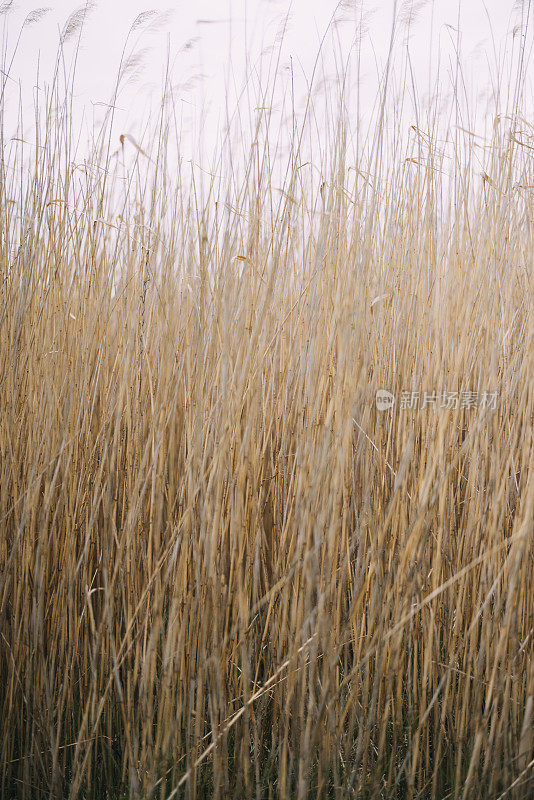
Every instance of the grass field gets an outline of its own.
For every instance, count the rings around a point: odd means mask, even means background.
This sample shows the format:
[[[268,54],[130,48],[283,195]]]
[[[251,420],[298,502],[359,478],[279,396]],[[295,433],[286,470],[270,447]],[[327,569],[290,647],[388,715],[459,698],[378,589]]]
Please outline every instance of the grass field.
[[[160,115],[140,142],[116,135],[112,108],[82,159],[72,123],[72,91],[59,72],[37,114],[33,143],[3,135],[0,176],[0,797],[4,798],[299,798],[526,799],[534,794],[534,391],[533,242],[534,131],[519,91],[524,79],[521,63],[514,91],[498,95],[480,138],[458,117],[459,97],[443,109],[438,101],[409,124],[385,82],[372,127],[356,141],[341,82],[331,98],[329,125],[316,131],[312,96],[305,113],[273,134],[268,92],[259,97],[254,125],[226,142],[202,175],[173,156],[178,135],[172,98],[165,93]],[[394,395],[393,407],[380,411],[374,398],[380,389]]]

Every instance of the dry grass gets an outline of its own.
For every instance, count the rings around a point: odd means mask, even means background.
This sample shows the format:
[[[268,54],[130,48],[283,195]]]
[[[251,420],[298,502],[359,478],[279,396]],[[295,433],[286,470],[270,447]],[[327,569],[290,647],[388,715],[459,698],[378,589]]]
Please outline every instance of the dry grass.
[[[373,135],[356,151],[343,108],[321,142],[319,163],[304,165],[317,132],[311,117],[279,134],[291,151],[276,160],[268,127],[268,96],[261,97],[244,170],[235,165],[229,143],[210,175],[172,166],[173,114],[163,110],[156,137],[110,145],[112,109],[84,166],[76,157],[67,104],[53,90],[37,147],[3,140],[0,191],[0,565],[0,793],[3,798],[437,798],[528,798],[534,790],[533,412],[534,382],[532,130],[517,107],[496,121],[482,150],[470,134],[451,127],[445,148],[437,116],[402,139],[385,105]],[[403,391],[498,392],[498,408],[402,409]],[[393,410],[377,411],[374,392],[383,387],[398,396]]]

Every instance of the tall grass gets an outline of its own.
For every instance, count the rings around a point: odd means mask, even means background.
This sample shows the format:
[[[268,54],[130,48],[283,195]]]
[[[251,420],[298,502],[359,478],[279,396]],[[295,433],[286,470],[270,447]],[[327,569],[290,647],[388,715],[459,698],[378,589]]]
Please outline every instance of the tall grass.
[[[167,86],[160,116],[139,142],[117,137],[112,108],[82,157],[72,123],[72,90],[62,94],[60,60],[56,78],[37,116],[33,143],[3,137],[0,188],[0,715],[0,793],[3,798],[462,798],[528,798],[534,790],[534,532],[533,126],[526,120],[519,91],[497,101],[483,140],[462,129],[458,96],[405,125],[388,77],[369,135],[355,134],[346,105],[347,80],[330,97],[326,125],[316,124],[313,105],[274,132],[268,91],[259,96],[251,133],[240,127],[241,147],[229,131],[212,166],[202,172],[176,159],[174,145],[180,134]],[[397,397],[391,410],[377,410],[374,394],[383,388]],[[403,392],[420,392],[418,408],[403,408]],[[458,392],[460,401],[442,409],[442,392]],[[481,401],[485,392],[497,392],[496,408]]]

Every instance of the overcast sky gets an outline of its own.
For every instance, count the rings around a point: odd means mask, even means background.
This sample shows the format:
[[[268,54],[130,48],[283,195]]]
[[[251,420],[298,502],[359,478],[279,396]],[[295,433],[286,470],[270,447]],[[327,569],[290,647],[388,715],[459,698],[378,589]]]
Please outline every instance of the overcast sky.
[[[315,83],[340,71],[340,58],[355,60],[357,33],[361,31],[361,79],[363,104],[372,105],[378,80],[386,61],[394,4],[393,0],[336,3],[329,0],[203,0],[173,4],[159,0],[100,0],[85,21],[78,58],[75,106],[98,121],[111,97],[113,84],[132,23],[147,9],[162,12],[146,18],[128,40],[127,53],[138,53],[138,60],[117,101],[119,125],[133,135],[141,135],[140,124],[160,93],[167,51],[172,65],[172,81],[185,114],[198,124],[199,107],[209,106],[212,124],[222,117],[227,90],[238,92],[245,85],[245,74],[252,78],[249,86],[256,85],[260,70],[265,78],[269,60],[269,48],[276,48],[283,25],[287,21],[281,54],[280,70],[292,75],[296,106],[303,101],[323,34],[332,20],[336,21],[325,40]],[[521,36],[521,4],[507,0],[465,0],[459,4],[453,0],[418,1],[397,3],[397,11],[404,22],[397,32],[396,49],[408,48],[417,90],[423,100],[436,73],[428,71],[431,62],[436,69],[438,55],[445,88],[452,76],[458,23],[467,90],[473,103],[483,105],[498,73],[503,73]],[[8,122],[14,124],[17,101],[17,80],[22,85],[25,104],[31,103],[39,63],[39,87],[50,81],[60,35],[69,17],[81,4],[68,0],[58,0],[39,20],[23,27],[15,57],[10,68]],[[36,3],[21,0],[3,17],[4,45],[8,65],[24,20],[36,7]],[[64,44],[67,57],[71,59],[77,40],[76,35]],[[407,22],[409,9],[414,12],[409,28]],[[527,37],[528,49],[532,47],[532,32]],[[527,1],[523,5],[523,20],[528,6]]]

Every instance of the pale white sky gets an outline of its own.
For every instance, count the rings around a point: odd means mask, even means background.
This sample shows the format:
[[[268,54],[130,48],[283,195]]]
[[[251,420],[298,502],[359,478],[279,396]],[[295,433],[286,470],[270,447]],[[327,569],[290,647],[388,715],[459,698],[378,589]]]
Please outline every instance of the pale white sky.
[[[98,121],[112,95],[113,85],[129,30],[139,14],[149,9],[163,13],[147,18],[144,25],[130,35],[127,51],[139,53],[139,62],[118,97],[117,126],[140,138],[142,121],[159,96],[167,50],[172,63],[172,79],[188,130],[208,135],[223,118],[226,93],[239,93],[249,75],[252,95],[260,73],[266,78],[271,50],[277,45],[286,16],[287,24],[280,60],[281,92],[292,81],[297,109],[303,102],[322,36],[333,16],[336,22],[325,40],[315,85],[339,71],[342,59],[349,59],[355,71],[356,50],[353,45],[361,29],[361,84],[363,111],[371,107],[376,94],[377,81],[386,61],[394,4],[393,0],[350,0],[342,4],[328,0],[203,0],[173,4],[159,0],[99,0],[86,19],[78,58],[75,102],[76,112]],[[401,24],[397,30],[396,51],[408,48],[419,99],[423,102],[429,87],[429,63],[440,66],[444,92],[451,87],[459,18],[466,90],[472,104],[483,109],[493,80],[505,73],[521,38],[520,23],[529,5],[505,0],[471,0],[410,0],[396,3]],[[20,32],[20,41],[12,64],[7,88],[8,108],[6,123],[15,126],[19,81],[26,108],[32,103],[38,62],[41,87],[50,82],[61,30],[70,14],[80,7],[80,2],[57,0],[43,17],[21,29],[25,18],[37,7],[34,1],[19,0],[3,18],[6,69]],[[66,62],[72,59],[76,43],[76,35],[65,43]],[[200,108],[210,107],[210,115],[200,122]],[[532,50],[532,29],[530,25],[527,50]],[[408,29],[407,19],[411,8],[414,18]],[[31,115],[24,120],[31,130]]]

